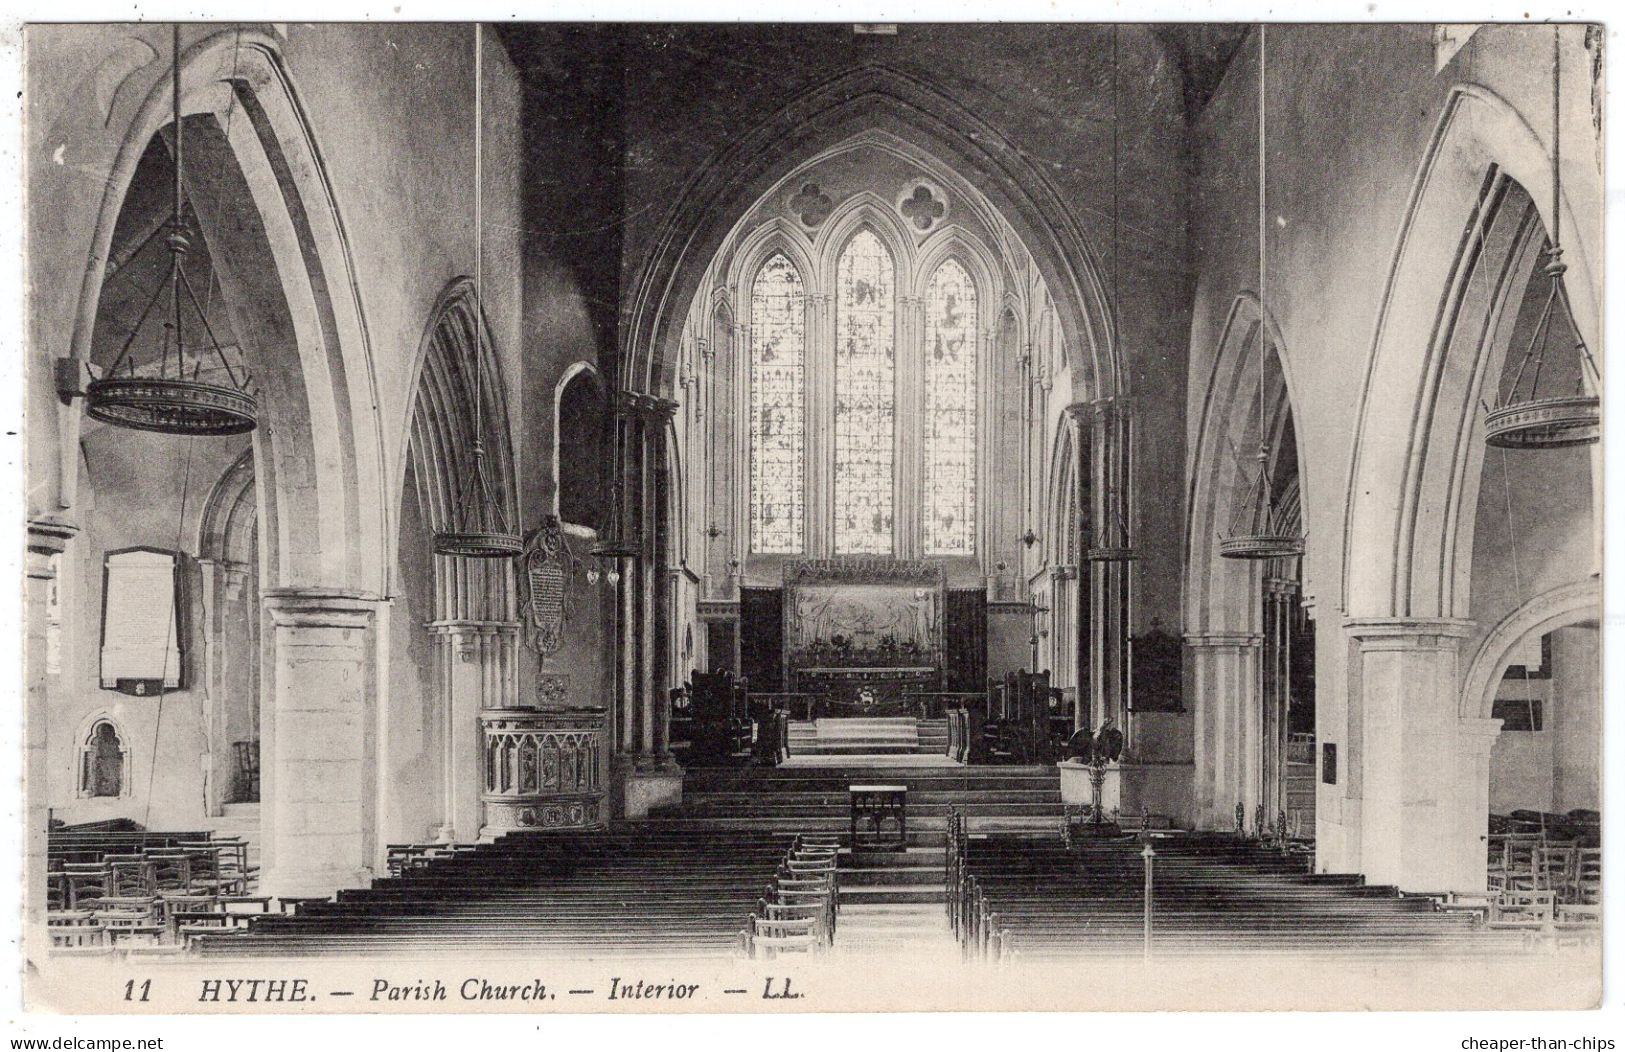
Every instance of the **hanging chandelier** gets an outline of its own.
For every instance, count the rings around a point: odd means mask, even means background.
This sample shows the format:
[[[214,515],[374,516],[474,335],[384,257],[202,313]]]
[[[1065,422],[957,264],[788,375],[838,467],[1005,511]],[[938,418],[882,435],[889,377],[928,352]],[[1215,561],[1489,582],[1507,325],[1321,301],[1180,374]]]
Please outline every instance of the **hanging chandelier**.
[[[1566,269],[1560,243],[1561,213],[1561,113],[1560,27],[1554,24],[1553,57],[1551,237],[1544,271],[1551,283],[1542,311],[1517,368],[1499,403],[1486,414],[1486,442],[1493,447],[1516,449],[1546,449],[1572,447],[1596,442],[1600,434],[1600,397],[1587,392],[1587,365],[1591,370],[1592,390],[1600,389],[1600,371],[1578,329],[1563,279]]]
[[[94,419],[129,429],[183,435],[235,435],[255,430],[259,407],[246,370],[239,376],[222,349],[184,269],[183,260],[192,243],[183,212],[184,129],[182,124],[179,62],[180,26],[172,27],[173,160],[172,213],[165,242],[170,253],[169,277],[157,285],[105,376],[92,381],[86,388],[86,412]],[[131,354],[166,289],[169,293],[169,316],[157,334],[158,356],[156,367],[139,368]],[[185,304],[198,319],[224,376],[203,379],[205,354],[195,347],[188,349],[185,332]]]
[[[474,435],[471,453],[471,469],[461,487],[461,495],[452,519],[452,529],[436,532],[433,543],[436,554],[469,559],[498,559],[519,556],[524,550],[522,538],[509,522],[500,496],[487,477],[483,440],[484,360],[485,344],[482,277],[483,233],[482,193],[483,171],[482,89],[483,85],[482,25],[474,23],[474,209],[475,275],[473,303],[474,329]]]
[[[1112,340],[1114,347],[1118,346],[1120,231],[1119,187],[1120,183],[1119,144],[1120,111],[1119,102],[1119,27],[1113,23],[1112,32]],[[1132,562],[1140,557],[1132,539],[1122,508],[1123,501],[1110,501],[1106,501],[1114,509],[1111,521],[1096,539],[1106,543],[1086,547],[1083,555],[1086,561],[1099,563]]]
[[[1230,535],[1219,539],[1219,555],[1230,559],[1263,560],[1303,556],[1305,549],[1305,539],[1274,506],[1270,475],[1271,450],[1268,439],[1264,378],[1268,336],[1267,283],[1266,108],[1265,104],[1266,44],[1266,25],[1259,25],[1258,147],[1257,173],[1258,189],[1259,324],[1257,342],[1259,450],[1245,497],[1237,505],[1230,524]]]

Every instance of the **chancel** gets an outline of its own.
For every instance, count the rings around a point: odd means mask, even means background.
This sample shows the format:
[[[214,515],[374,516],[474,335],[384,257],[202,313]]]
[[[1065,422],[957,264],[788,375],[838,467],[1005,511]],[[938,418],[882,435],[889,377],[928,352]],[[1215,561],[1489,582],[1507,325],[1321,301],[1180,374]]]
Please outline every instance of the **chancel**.
[[[957,962],[1237,955],[1497,959],[1570,951],[1596,970],[1600,916],[1601,28],[1587,25],[1038,25],[226,24],[33,25],[26,30],[28,352],[27,923],[30,958],[438,955],[762,959],[922,953]],[[695,989],[665,967],[613,981],[616,999],[688,999]]]

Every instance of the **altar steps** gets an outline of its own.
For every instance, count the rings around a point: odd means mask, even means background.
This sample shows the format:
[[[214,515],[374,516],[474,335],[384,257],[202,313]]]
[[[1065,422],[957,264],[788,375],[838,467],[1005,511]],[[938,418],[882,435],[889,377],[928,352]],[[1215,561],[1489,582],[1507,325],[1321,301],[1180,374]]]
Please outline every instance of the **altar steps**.
[[[845,796],[848,785],[865,782],[906,785],[912,793],[976,793],[990,791],[1053,790],[1059,800],[1059,772],[1055,766],[950,767],[912,768],[888,766],[882,763],[871,766],[786,767],[768,768],[690,767],[684,774],[685,795],[727,792],[758,794],[770,792],[821,792]]]
[[[652,813],[645,821],[653,827],[697,821],[721,829],[792,830],[807,833],[846,834],[850,825],[848,786],[869,783],[905,785],[908,789],[908,841],[911,846],[934,847],[944,844],[949,814],[955,807],[964,813],[970,830],[1059,838],[1065,820],[1057,770],[1053,767],[952,767],[921,769],[880,765],[874,767],[691,769],[686,773],[683,802],[676,807]],[[907,885],[910,878],[878,881],[879,885]],[[876,861],[874,866],[895,866],[891,861]]]
[[[851,755],[943,755],[947,750],[946,720],[919,720],[913,717],[846,717],[791,722],[789,729],[789,751],[792,756]]]

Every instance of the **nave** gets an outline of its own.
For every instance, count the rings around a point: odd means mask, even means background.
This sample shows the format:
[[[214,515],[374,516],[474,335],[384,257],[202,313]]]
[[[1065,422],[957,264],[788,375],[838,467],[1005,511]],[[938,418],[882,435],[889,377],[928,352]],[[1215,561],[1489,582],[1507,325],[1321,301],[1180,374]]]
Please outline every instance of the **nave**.
[[[1601,45],[1596,26],[1562,25],[906,25],[200,24],[43,25],[29,28],[29,256],[28,452],[26,905],[31,958],[447,951],[741,955],[878,953],[896,945],[984,960],[1103,955],[1163,954],[1499,956],[1579,942],[1594,957],[1602,921]]]
[[[1596,935],[1594,907],[1573,909],[1569,870],[1554,867],[1552,851],[1499,835],[1505,859],[1540,857],[1541,869],[1493,868],[1500,896],[1418,895],[1368,883],[1357,874],[1315,873],[1305,843],[1264,835],[1190,833],[1127,817],[1108,833],[1063,807],[1055,768],[898,766],[895,758],[871,755],[829,766],[697,770],[694,790],[683,804],[598,833],[512,832],[486,843],[392,845],[390,877],[328,898],[251,896],[256,871],[242,863],[241,841],[202,842],[126,832],[59,834],[54,845],[66,860],[107,848],[106,864],[119,873],[144,854],[161,883],[144,899],[138,886],[100,886],[85,862],[67,861],[63,889],[77,910],[53,914],[53,941],[72,955],[117,953],[131,958],[468,957],[495,959],[776,959],[787,955],[924,958],[989,963],[1072,959],[1277,957],[1336,960],[1505,958],[1591,942]],[[898,845],[854,844],[848,798],[851,785],[877,782],[907,790],[906,833],[883,821],[867,832],[904,834]],[[175,844],[225,859],[215,869],[199,866],[188,887],[174,885]],[[1586,880],[1588,901],[1596,902],[1597,872]]]

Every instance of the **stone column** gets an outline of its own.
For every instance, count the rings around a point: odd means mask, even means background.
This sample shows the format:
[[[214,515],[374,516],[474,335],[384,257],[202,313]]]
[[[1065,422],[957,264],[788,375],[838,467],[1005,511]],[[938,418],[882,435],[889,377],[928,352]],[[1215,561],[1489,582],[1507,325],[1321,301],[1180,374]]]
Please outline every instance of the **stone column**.
[[[651,808],[680,800],[682,772],[668,751],[660,750],[660,728],[669,718],[665,686],[669,671],[659,652],[657,619],[666,608],[662,597],[668,583],[662,571],[659,495],[656,477],[665,449],[666,428],[678,405],[674,401],[623,391],[618,405],[622,491],[622,535],[638,552],[637,557],[625,561],[620,589],[620,622],[617,629],[621,737],[613,765],[619,812],[622,817],[640,817]]]
[[[1267,575],[1264,582],[1262,677],[1262,782],[1263,824],[1268,827],[1276,823],[1285,810],[1285,772],[1290,695],[1291,628],[1298,583],[1291,579]]]
[[[1458,790],[1455,779],[1470,776],[1463,768],[1458,711],[1458,647],[1473,629],[1472,621],[1444,618],[1351,619],[1344,624],[1359,648],[1350,671],[1351,704],[1360,706],[1362,737],[1361,873],[1373,884],[1392,884],[1409,891],[1451,890],[1469,840],[1483,834],[1483,828],[1467,828],[1465,789]]]
[[[1093,567],[1086,563],[1078,576],[1076,603],[1077,617],[1072,627],[1076,692],[1074,707],[1074,730],[1093,729],[1090,725],[1091,713],[1104,715],[1111,711],[1103,707],[1104,694],[1098,673],[1093,594],[1094,574]],[[1090,460],[1093,444],[1093,410],[1089,402],[1077,402],[1068,405],[1065,410],[1075,469],[1075,486],[1070,498],[1074,503],[1074,517],[1081,535],[1067,541],[1057,538],[1057,550],[1063,552],[1074,547],[1081,561],[1090,535],[1094,503],[1090,496],[1093,482]]]
[[[272,687],[270,711],[262,743],[262,765],[268,776],[262,799],[263,824],[268,830],[270,864],[261,881],[265,893],[276,895],[328,894],[339,888],[364,885],[374,874],[376,788],[377,626],[384,601],[355,593],[315,588],[268,589],[261,601],[271,620]]]
[[[615,744],[612,763],[617,768],[633,764],[640,746],[637,679],[638,675],[636,624],[636,580],[631,559],[618,559],[605,569],[621,575],[616,587],[615,658],[615,694],[617,701]],[[640,507],[635,481],[636,418],[623,398],[616,407],[614,465],[618,520],[608,524],[608,534],[630,544],[636,537],[635,509]]]
[[[1121,559],[1089,559],[1089,586],[1091,634],[1091,677],[1099,686],[1102,714],[1113,718],[1124,734],[1127,746],[1135,744],[1131,699],[1131,585],[1133,562]],[[1083,541],[1086,548],[1125,548],[1132,543],[1132,413],[1127,401],[1119,397],[1092,401],[1092,426],[1088,429],[1091,445],[1087,460],[1091,473],[1090,495],[1092,499]]]
[[[224,559],[198,558],[201,580],[204,684],[207,697],[207,742],[210,754],[209,783],[205,794],[209,814],[219,814],[224,804],[231,802],[236,769],[233,740],[234,728],[251,722],[251,715],[258,707],[252,668],[244,665],[255,660],[252,628],[241,606],[249,567]]]
[[[474,840],[484,824],[481,794],[483,785],[481,711],[496,709],[511,709],[519,707],[518,670],[519,622],[459,619],[431,622],[426,626],[435,642],[442,717],[443,782],[442,821],[435,838],[444,843]]]
[[[1453,827],[1453,872],[1447,877],[1449,890],[1477,893],[1486,891],[1488,857],[1489,771],[1491,750],[1500,732],[1502,721],[1498,719],[1462,716],[1456,723],[1456,766],[1451,823]]]
[[[1256,634],[1215,632],[1186,635],[1186,643],[1192,654],[1191,688],[1194,726],[1194,792],[1197,829],[1226,830],[1236,829],[1235,807],[1240,804],[1250,822],[1259,801],[1260,735],[1259,707],[1261,638]]]
[[[48,593],[57,575],[56,556],[62,554],[79,529],[65,520],[39,517],[28,522],[25,561],[25,604],[23,613],[26,635],[24,659],[26,688],[24,785],[26,800],[25,812],[24,955],[27,962],[43,962],[49,948],[46,920],[47,827],[49,819],[49,774],[48,725],[52,704],[59,692],[59,675],[48,672],[47,654],[49,647],[47,616]]]

